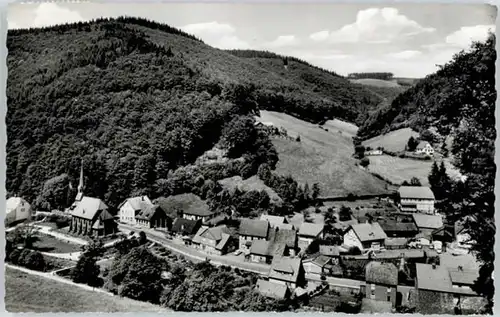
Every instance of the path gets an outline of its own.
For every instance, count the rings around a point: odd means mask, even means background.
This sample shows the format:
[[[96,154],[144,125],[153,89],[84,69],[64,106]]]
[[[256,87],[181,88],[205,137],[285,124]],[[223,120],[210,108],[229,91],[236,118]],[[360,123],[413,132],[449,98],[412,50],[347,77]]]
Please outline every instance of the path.
[[[165,238],[164,234],[150,229],[145,228],[141,230],[146,233],[149,240],[158,243],[172,251],[187,257],[194,262],[200,262],[209,259],[211,263],[217,266],[220,265],[225,265],[260,274],[266,274],[269,272],[270,266],[265,264],[245,262],[242,256],[235,256],[229,255],[223,256],[213,255],[202,253],[190,247],[177,243],[172,240]],[[137,231],[137,228],[119,223],[120,230],[124,232]]]

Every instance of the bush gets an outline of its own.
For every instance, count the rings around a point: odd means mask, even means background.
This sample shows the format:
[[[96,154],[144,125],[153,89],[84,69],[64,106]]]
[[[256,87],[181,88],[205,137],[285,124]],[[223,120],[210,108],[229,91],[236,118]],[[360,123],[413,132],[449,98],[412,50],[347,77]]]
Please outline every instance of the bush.
[[[22,250],[17,248],[15,248],[11,253],[6,256],[8,256],[8,260],[13,264],[17,265],[19,263],[19,259],[22,252]]]
[[[366,167],[370,164],[370,160],[366,157],[365,157],[361,159],[360,164],[362,167]]]
[[[326,281],[326,275],[325,274],[321,274],[320,280],[321,279],[322,281]]]
[[[45,268],[46,264],[44,256],[39,252],[37,251],[32,251],[25,257],[24,261],[25,260],[24,266],[30,269],[36,270],[39,271],[43,271]]]

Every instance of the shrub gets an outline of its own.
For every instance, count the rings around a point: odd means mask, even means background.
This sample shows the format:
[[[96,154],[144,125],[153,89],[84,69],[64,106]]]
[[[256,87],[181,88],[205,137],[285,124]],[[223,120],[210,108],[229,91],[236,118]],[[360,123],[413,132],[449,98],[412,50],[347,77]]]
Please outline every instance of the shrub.
[[[365,157],[361,159],[360,164],[362,167],[366,167],[370,164],[370,160],[366,157]]]
[[[322,281],[326,281],[326,277],[325,274],[322,274],[320,278]]]
[[[24,262],[25,260],[24,266],[28,267],[27,268],[39,271],[43,271],[45,268],[46,264],[44,256],[39,252],[37,251],[32,251],[25,257]]]
[[[11,253],[7,255],[11,263],[17,265],[19,263],[19,259],[22,252],[22,250],[17,248],[15,248]]]

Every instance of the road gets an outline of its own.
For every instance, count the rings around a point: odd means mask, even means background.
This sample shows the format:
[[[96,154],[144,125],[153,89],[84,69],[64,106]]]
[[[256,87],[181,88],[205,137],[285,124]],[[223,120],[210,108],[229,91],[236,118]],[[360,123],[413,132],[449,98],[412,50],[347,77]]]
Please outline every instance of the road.
[[[139,229],[129,225],[119,224],[119,229],[124,232],[137,231],[139,230],[144,231],[149,240],[157,243],[174,252],[182,255],[194,262],[200,262],[209,259],[212,264],[217,265],[225,265],[260,274],[268,274],[270,266],[265,264],[245,262],[243,254],[239,256],[231,255],[220,256],[208,254],[200,252],[190,247],[184,245],[171,239],[167,239],[164,235],[164,233],[153,230],[152,229],[144,228]]]

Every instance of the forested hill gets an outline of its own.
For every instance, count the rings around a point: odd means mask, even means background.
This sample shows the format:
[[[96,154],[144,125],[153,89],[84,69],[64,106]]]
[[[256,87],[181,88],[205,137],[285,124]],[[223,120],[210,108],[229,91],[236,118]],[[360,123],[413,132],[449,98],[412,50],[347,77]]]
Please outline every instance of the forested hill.
[[[406,127],[410,127],[417,131],[421,131],[430,127],[436,127],[441,135],[446,135],[455,128],[457,128],[471,104],[481,109],[482,105],[479,102],[478,95],[485,89],[486,82],[494,83],[495,65],[495,56],[494,40],[491,36],[488,41],[483,43],[475,43],[470,50],[463,51],[455,56],[453,60],[441,67],[436,73],[432,74],[421,80],[415,85],[397,96],[390,105],[380,108],[369,117],[359,129],[358,136],[364,139]]]

